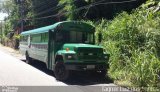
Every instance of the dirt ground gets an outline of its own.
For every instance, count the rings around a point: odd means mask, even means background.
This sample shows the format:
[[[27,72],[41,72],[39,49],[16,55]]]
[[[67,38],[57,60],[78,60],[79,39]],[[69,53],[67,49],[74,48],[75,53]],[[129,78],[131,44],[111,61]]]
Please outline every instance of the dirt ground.
[[[26,57],[22,56],[20,52],[18,51],[20,50],[16,50],[9,47],[4,46],[0,44],[0,50],[13,56],[17,58],[17,59],[24,60],[25,58]]]

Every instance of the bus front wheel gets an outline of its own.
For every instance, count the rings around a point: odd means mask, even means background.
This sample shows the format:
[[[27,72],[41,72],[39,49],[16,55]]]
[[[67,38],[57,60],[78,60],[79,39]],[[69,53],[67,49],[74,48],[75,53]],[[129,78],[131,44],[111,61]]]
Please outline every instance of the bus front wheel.
[[[55,66],[54,73],[57,80],[64,81],[68,79],[69,77],[69,70],[66,69],[64,63],[62,62],[57,61]]]
[[[97,71],[97,75],[102,78],[105,78],[107,73],[107,71],[105,70],[100,70],[102,71]]]

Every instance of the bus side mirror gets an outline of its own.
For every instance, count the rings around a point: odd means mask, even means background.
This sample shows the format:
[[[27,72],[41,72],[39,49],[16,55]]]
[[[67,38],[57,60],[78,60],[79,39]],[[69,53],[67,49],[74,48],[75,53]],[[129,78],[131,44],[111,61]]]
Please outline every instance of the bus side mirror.
[[[101,43],[102,39],[102,34],[100,32],[98,35],[98,43]]]

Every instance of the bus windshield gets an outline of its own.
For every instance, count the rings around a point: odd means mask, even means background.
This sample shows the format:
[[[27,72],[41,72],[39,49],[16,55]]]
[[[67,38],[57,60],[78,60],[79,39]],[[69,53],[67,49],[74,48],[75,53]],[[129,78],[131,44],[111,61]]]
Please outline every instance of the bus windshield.
[[[69,36],[69,42],[72,43],[94,43],[94,34],[92,33],[87,33],[74,31],[70,31]]]
[[[71,43],[81,43],[90,44],[94,44],[94,33],[83,32],[75,31],[71,31],[67,32],[60,32],[56,34],[56,42],[60,42]]]

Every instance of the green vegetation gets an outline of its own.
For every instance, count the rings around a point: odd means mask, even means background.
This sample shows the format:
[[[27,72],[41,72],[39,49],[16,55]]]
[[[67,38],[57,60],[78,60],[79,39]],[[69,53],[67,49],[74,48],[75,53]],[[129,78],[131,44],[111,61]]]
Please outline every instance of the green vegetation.
[[[124,12],[116,16],[112,21],[102,20],[100,22],[96,23],[88,22],[96,25],[97,33],[99,33],[99,32],[103,34],[103,40],[102,44],[105,48],[111,55],[110,62],[109,61],[110,67],[110,68],[108,72],[110,77],[114,79],[116,81],[127,81],[128,85],[128,86],[149,87],[155,87],[160,88],[160,81],[159,77],[160,71],[160,22],[160,11],[156,10],[160,7],[160,2],[159,2],[155,0],[151,0],[144,4],[139,8],[135,10],[130,14]]]

